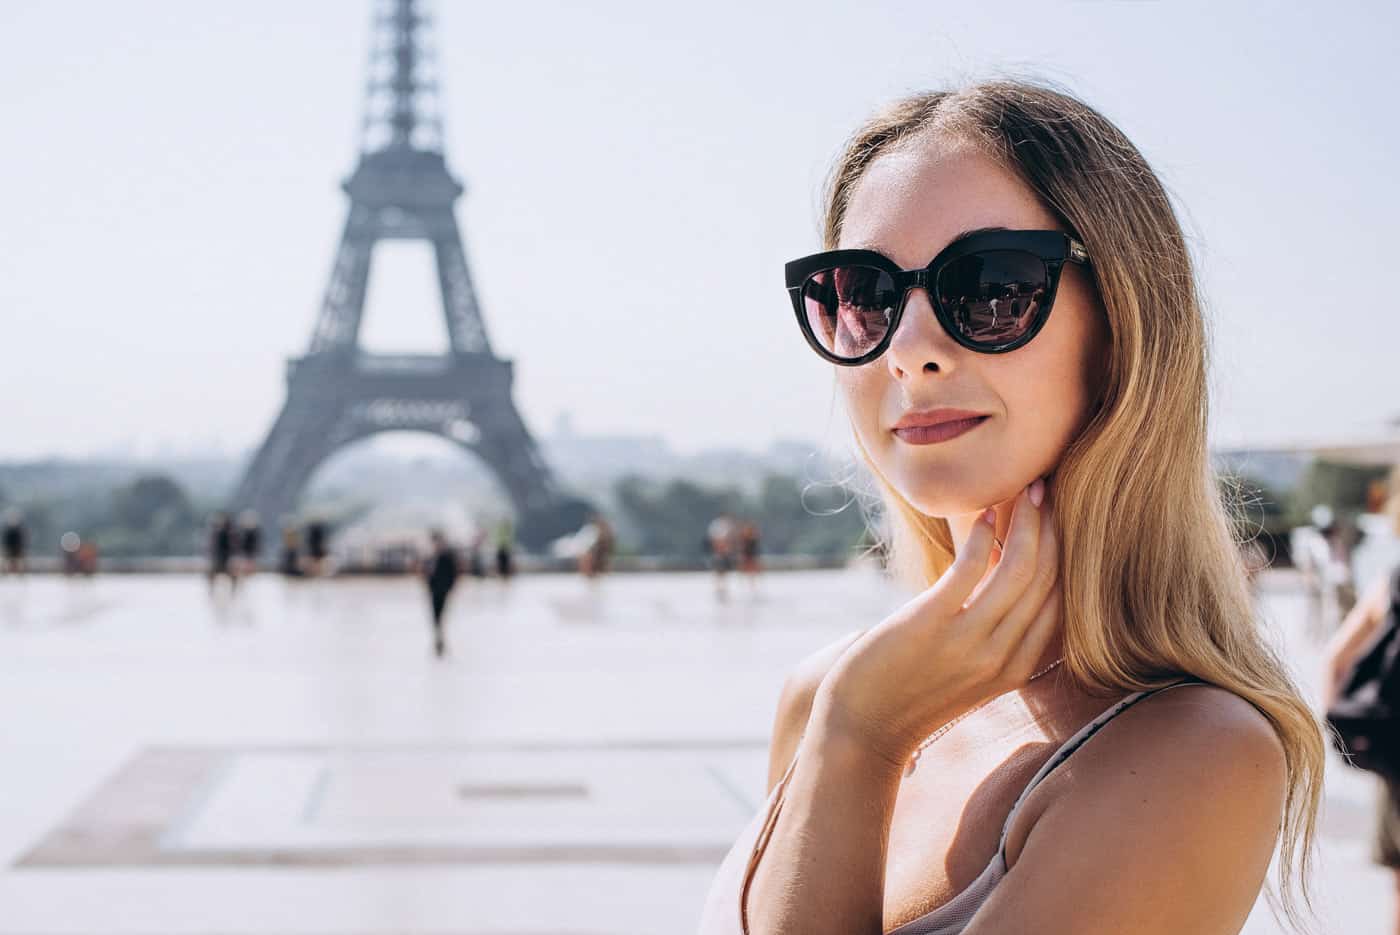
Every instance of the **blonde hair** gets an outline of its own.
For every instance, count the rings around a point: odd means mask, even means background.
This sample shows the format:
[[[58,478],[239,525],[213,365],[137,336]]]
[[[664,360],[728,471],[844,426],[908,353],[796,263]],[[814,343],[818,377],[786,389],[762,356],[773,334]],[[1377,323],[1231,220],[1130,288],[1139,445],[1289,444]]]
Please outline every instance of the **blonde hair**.
[[[1381,508],[1383,514],[1390,520],[1393,532],[1400,535],[1400,462],[1391,467],[1386,482],[1386,495]]]
[[[884,109],[856,131],[834,168],[827,189],[823,237],[829,250],[837,246],[852,189],[875,158],[897,146],[917,145],[931,135],[976,147],[1024,180],[1067,230],[1087,246],[1107,325],[1109,351],[1095,412],[1054,471],[1052,503],[1062,545],[1066,667],[1087,691],[1106,695],[1151,689],[1189,673],[1249,700],[1273,724],[1285,752],[1288,788],[1278,857],[1283,912],[1296,928],[1305,929],[1293,896],[1294,884],[1312,910],[1311,878],[1325,749],[1322,725],[1259,630],[1237,538],[1207,455],[1207,331],[1182,230],[1163,187],[1140,153],[1113,123],[1067,93],[1020,80],[999,80],[905,98]],[[911,586],[923,589],[937,580],[955,556],[947,521],[921,513],[882,476],[856,437],[856,444],[885,506],[884,546],[894,573]]]

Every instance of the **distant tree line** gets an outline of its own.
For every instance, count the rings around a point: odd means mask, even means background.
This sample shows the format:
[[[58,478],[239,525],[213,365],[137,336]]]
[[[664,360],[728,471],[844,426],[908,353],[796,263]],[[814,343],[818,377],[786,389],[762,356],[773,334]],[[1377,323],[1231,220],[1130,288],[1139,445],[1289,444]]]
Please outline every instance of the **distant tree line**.
[[[861,545],[866,524],[848,489],[830,484],[803,483],[791,476],[770,474],[750,493],[735,485],[709,486],[682,479],[657,480],[628,475],[614,484],[611,494],[618,513],[619,552],[674,557],[700,557],[710,521],[722,512],[758,523],[764,554],[848,555]],[[205,521],[218,505],[195,502],[173,477],[151,472],[107,489],[82,488],[60,496],[48,493],[24,498],[0,496],[0,508],[19,507],[28,528],[31,554],[56,555],[60,536],[71,530],[97,543],[104,557],[156,557],[201,555],[205,549]]]
[[[790,475],[770,474],[764,478],[755,492],[747,493],[736,486],[711,487],[680,479],[659,482],[633,475],[622,478],[613,487],[613,498],[622,515],[620,551],[681,557],[701,557],[710,521],[723,512],[758,524],[762,551],[769,554],[848,555],[860,545],[867,525],[849,490],[833,484],[803,484]]]
[[[194,504],[180,485],[163,474],[146,474],[108,490],[80,489],[62,496],[48,495],[21,500],[7,498],[0,491],[0,509],[14,507],[21,511],[28,531],[31,555],[57,555],[60,537],[69,530],[96,542],[104,556],[182,556],[200,553],[203,547],[202,534],[205,510]]]

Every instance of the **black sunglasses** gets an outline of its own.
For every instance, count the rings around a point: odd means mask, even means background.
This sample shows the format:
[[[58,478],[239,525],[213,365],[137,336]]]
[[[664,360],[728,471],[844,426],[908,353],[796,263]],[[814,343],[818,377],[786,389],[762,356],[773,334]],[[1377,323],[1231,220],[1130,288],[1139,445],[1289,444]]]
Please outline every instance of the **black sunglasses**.
[[[905,270],[877,251],[860,249],[827,251],[792,261],[785,265],[786,283],[801,330],[811,347],[826,360],[839,365],[857,366],[875,359],[887,349],[902,315],[910,289],[924,287],[941,326],[959,345],[981,353],[1006,353],[1027,344],[1047,321],[1065,261],[1088,265],[1088,251],[1077,239],[1062,231],[997,229],[968,233],[946,247],[924,268]]]

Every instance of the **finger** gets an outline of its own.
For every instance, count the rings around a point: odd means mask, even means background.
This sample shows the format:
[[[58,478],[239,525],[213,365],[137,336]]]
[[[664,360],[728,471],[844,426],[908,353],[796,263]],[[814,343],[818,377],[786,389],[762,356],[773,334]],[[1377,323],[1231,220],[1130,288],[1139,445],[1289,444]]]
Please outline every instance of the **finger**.
[[[953,563],[927,593],[933,601],[947,613],[956,613],[964,604],[986,571],[993,547],[995,511],[989,508],[977,520]]]
[[[964,606],[977,600],[990,582],[993,573],[1004,555],[1005,544],[1001,539],[997,538],[994,530],[994,534],[987,564],[983,570],[982,576],[970,594],[963,602]]]
[[[1025,638],[1025,631],[1035,619],[1042,605],[1058,582],[1059,572],[1058,542],[1054,532],[1054,519],[1051,510],[1043,509],[1041,513],[1041,524],[1035,572],[1032,581],[991,632],[988,640],[994,648],[1007,652]]]
[[[1001,623],[997,625],[998,629],[1009,624],[1028,624],[1036,610],[1054,585],[1058,577],[1060,563],[1059,546],[1053,511],[1043,507],[1040,512],[1039,535],[1034,573],[1031,581],[1013,609],[1004,616]],[[1019,639],[1019,634],[1012,634],[1012,639]]]
[[[998,539],[993,540],[992,557],[985,575],[970,597],[969,601],[977,601],[981,594],[991,582],[995,570],[1005,558],[1006,550],[1011,547],[1012,539],[1011,531],[1017,527],[1017,515],[1021,502],[1029,498],[1033,482],[1016,498],[1012,500],[1012,515],[1008,527],[1008,532],[1005,541]],[[1041,496],[1045,496],[1045,489],[1042,485]],[[1029,506],[1034,507],[1034,502],[1030,501]],[[1039,483],[1044,484],[1043,480]]]
[[[1032,602],[1028,612],[1019,614],[1014,618],[1024,624],[1029,620],[1049,587],[1058,566],[1058,548],[1053,544],[1054,534],[1053,515],[1046,500],[1042,500],[1038,509],[1040,530],[1036,540],[1036,562],[1035,575],[1024,597]],[[992,576],[990,570],[972,596],[975,601],[991,581]]]
[[[968,613],[984,625],[993,626],[1001,621],[1035,577],[1042,511],[1031,501],[1029,486],[1015,500],[1004,553],[984,586],[968,606]]]

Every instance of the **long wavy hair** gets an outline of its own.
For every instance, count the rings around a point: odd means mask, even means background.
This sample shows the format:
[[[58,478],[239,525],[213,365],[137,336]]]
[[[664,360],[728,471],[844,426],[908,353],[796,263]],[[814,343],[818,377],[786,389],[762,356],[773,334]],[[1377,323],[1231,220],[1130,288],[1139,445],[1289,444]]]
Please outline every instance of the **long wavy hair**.
[[[873,161],[891,149],[934,137],[972,145],[1019,176],[1094,258],[1090,268],[1106,317],[1110,348],[1094,413],[1054,470],[1053,511],[1062,542],[1065,666],[1087,691],[1108,695],[1156,688],[1188,673],[1246,698],[1270,720],[1285,749],[1288,790],[1280,836],[1278,877],[1282,911],[1296,929],[1307,930],[1294,892],[1312,914],[1311,879],[1325,749],[1323,726],[1300,694],[1283,663],[1260,632],[1231,511],[1209,461],[1207,444],[1208,374],[1206,326],[1185,239],[1166,192],[1138,149],[1107,118],[1063,91],[1021,80],[999,80],[903,98],[874,115],[850,139],[827,181],[823,237],[829,250],[837,247],[852,189]],[[897,578],[920,590],[933,584],[952,562],[955,551],[946,520],[921,513],[882,476],[856,436],[856,445],[883,502],[884,524],[875,533]],[[1277,913],[1281,904],[1270,886],[1268,901]]]

